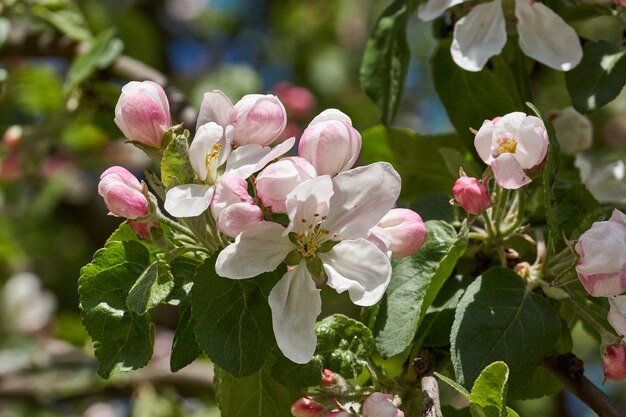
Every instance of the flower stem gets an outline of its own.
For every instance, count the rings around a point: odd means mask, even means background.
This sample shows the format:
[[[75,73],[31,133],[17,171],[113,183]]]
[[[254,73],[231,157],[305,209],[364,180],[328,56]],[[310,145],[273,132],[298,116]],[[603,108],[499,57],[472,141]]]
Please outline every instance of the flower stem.
[[[509,236],[510,234],[514,233],[521,224],[523,220],[524,216],[525,204],[525,199],[523,194],[521,190],[516,191],[516,211],[515,216],[511,224],[510,224],[505,228],[501,231],[501,235],[505,236]]]

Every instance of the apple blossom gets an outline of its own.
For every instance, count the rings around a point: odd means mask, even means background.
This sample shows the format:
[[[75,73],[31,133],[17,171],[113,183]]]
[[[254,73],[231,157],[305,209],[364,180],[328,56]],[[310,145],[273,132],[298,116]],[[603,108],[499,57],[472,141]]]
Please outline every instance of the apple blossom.
[[[544,4],[531,0],[515,0],[515,13],[520,47],[526,55],[554,69],[568,71],[575,67],[582,59],[582,48],[576,32],[558,15]],[[476,5],[468,14],[457,22],[454,28],[451,54],[456,64],[468,71],[480,71],[491,57],[500,54],[507,40],[507,35],[505,17],[500,0],[494,0],[489,2]],[[446,9],[462,3],[467,0],[429,0],[418,8],[418,16],[426,22],[441,16]]]
[[[615,209],[609,221],[594,222],[590,229],[581,235],[575,247],[576,251],[580,257],[577,263],[576,270],[585,289],[593,296],[611,296],[620,294],[626,290],[626,215]]]
[[[593,126],[590,120],[585,116],[579,113],[572,107],[568,107],[550,116],[550,119],[554,126],[556,139],[559,143],[561,149],[564,153],[572,155],[583,151],[591,147],[593,139]]]
[[[148,201],[144,193],[144,187],[135,176],[123,167],[115,166],[103,172],[100,177],[100,182],[98,186],[98,192],[103,198],[107,207],[112,215],[132,219],[143,217],[149,215],[149,210]]]
[[[176,217],[191,217],[200,215],[208,208],[213,198],[215,187],[222,174],[229,173],[235,174],[244,179],[261,169],[271,161],[289,150],[295,142],[295,138],[290,139],[273,148],[253,144],[241,146],[236,149],[232,150],[232,142],[229,136],[224,134],[224,128],[215,122],[209,122],[199,127],[189,149],[189,161],[196,175],[196,182],[192,184],[184,184],[176,186],[167,191],[164,206],[169,213]]]
[[[285,205],[285,201],[288,193],[292,191],[298,184],[317,175],[314,167],[308,161],[303,158],[297,157],[287,157],[269,165],[256,177],[255,184],[257,195],[260,199],[265,207],[269,207],[274,213],[284,213],[288,210]]]
[[[626,204],[626,164],[620,159],[609,162],[598,160],[585,154],[580,154],[576,156],[575,165],[579,170],[582,181],[591,194],[601,203],[606,204],[617,204],[622,205]]]
[[[626,378],[626,346],[622,343],[610,345],[605,348],[602,354],[603,370],[605,378],[611,380],[621,380]]]
[[[323,405],[316,402],[313,397],[309,396],[305,397],[301,397],[292,404],[291,409],[291,414],[295,417],[319,417],[327,409]]]
[[[355,164],[361,149],[362,138],[358,131],[352,127],[351,119],[339,110],[329,109],[324,111],[312,120],[301,136],[298,148],[298,155],[311,163],[315,168],[318,175],[336,175],[351,168]]]
[[[613,296],[608,298],[610,309],[607,318],[608,321],[618,335],[622,336],[626,336],[626,296]]]
[[[138,82],[133,81],[122,87],[122,93],[116,105],[114,121],[126,138],[152,147],[159,148],[163,134],[171,127],[171,119],[168,99],[162,87],[151,81]]]
[[[473,215],[480,215],[484,210],[492,205],[492,201],[490,195],[488,187],[484,182],[472,177],[462,176],[456,180],[452,190],[455,201],[461,205],[466,212]]]
[[[394,396],[390,394],[386,394],[378,392],[374,392],[368,396],[363,405],[362,411],[363,417],[404,417],[404,413],[393,404]]]
[[[253,204],[253,198],[248,194],[247,182],[242,178],[235,174],[228,173],[222,176],[215,189],[213,200],[211,204],[211,210],[216,222],[218,229],[227,236],[234,237],[250,225],[258,223],[262,220],[262,211],[258,206]]]
[[[324,369],[323,371],[322,384],[326,386],[331,386],[336,384],[338,380],[336,374],[332,371],[328,369]]]
[[[548,138],[544,123],[538,117],[530,116],[520,112],[514,112],[492,120],[486,120],[475,136],[474,145],[479,155],[484,162],[492,167],[497,184],[506,189],[516,189],[528,184],[532,181],[524,172],[524,170],[533,168],[542,162],[546,155],[548,146]]]
[[[397,208],[391,210],[383,216],[377,227],[385,233],[389,235],[389,248],[394,258],[400,258],[408,256],[419,250],[427,238],[427,231],[424,223],[420,215],[412,210],[401,208]]]
[[[223,277],[234,279],[246,279],[274,270],[288,258],[296,260],[271,291],[268,300],[271,308],[273,328],[279,348],[287,358],[298,363],[307,363],[315,352],[316,340],[314,325],[321,310],[320,286],[325,283],[340,293],[347,290],[353,303],[362,306],[374,305],[382,296],[391,278],[391,267],[389,259],[377,246],[365,239],[394,204],[400,193],[400,177],[389,163],[376,163],[344,172],[331,179],[327,174],[303,182],[287,195],[286,206],[290,223],[286,228],[279,224],[265,221],[247,228],[228,246],[219,255],[216,262],[216,272]]]

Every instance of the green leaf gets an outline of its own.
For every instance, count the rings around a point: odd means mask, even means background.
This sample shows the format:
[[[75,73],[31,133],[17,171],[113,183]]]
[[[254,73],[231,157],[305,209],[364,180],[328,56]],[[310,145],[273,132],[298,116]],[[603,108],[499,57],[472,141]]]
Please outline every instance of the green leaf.
[[[451,121],[460,137],[467,141],[474,140],[469,128],[479,129],[484,120],[518,110],[509,92],[487,68],[479,72],[469,72],[462,69],[452,60],[449,41],[442,41],[431,59],[432,73],[436,91],[444,106]]]
[[[506,417],[507,413],[506,408],[506,403],[507,385],[509,370],[505,362],[497,361],[487,366],[476,379],[469,398],[471,412],[473,417]]]
[[[69,68],[66,82],[64,88],[66,93],[70,91],[91,76],[96,70],[108,67],[113,60],[121,53],[120,43],[114,38],[115,34],[115,29],[108,29],[97,35],[91,42],[87,51],[76,57]]]
[[[194,324],[190,304],[186,302],[180,305],[179,310],[179,319],[173,341],[170,362],[170,368],[172,372],[176,372],[191,363],[203,353],[196,340],[194,329]]]
[[[361,83],[366,93],[378,107],[382,123],[386,125],[390,124],[396,113],[401,100],[410,57],[410,52],[406,37],[406,31],[409,13],[404,0],[394,0],[392,4],[386,9],[376,23],[373,31],[367,43],[360,71]]]
[[[370,330],[362,323],[341,314],[334,314],[316,323],[315,330],[317,337],[317,346],[315,355],[321,358],[325,367],[347,378],[356,378],[362,371],[364,362],[369,356],[374,346],[373,338]]]
[[[439,379],[454,389],[465,398],[469,400],[470,394],[470,392],[464,387],[455,381],[448,377],[437,372],[434,372],[434,375]]]
[[[2,17],[0,19],[0,49],[3,47],[9,35],[11,27],[11,23],[9,19]]]
[[[588,41],[583,48],[583,59],[574,69],[565,73],[566,84],[571,96],[573,105],[579,112],[586,113],[599,109],[616,98],[626,83],[626,51],[607,41],[601,40],[596,42]]]
[[[193,285],[193,279],[197,268],[200,263],[200,261],[183,256],[180,256],[170,262],[171,273],[174,279],[174,287],[167,298],[167,303],[174,305],[178,305],[183,303],[187,299]]]
[[[35,5],[31,7],[32,13],[38,16],[58,29],[62,33],[66,35],[70,38],[77,41],[87,41],[91,39],[92,35],[86,26],[87,26],[83,16],[78,10],[74,10],[70,8],[53,11],[42,5]]]
[[[244,377],[234,377],[220,367],[215,367],[215,394],[222,417],[292,417],[290,410],[292,403],[303,394],[299,389],[290,389],[278,383],[271,377],[268,364],[260,370],[252,375]]]
[[[299,364],[295,363],[281,355],[277,355],[276,362],[271,369],[271,376],[279,383],[288,387],[299,388],[311,386],[320,386],[323,367],[323,360],[319,355],[315,355],[310,362],[303,364]]]
[[[420,250],[412,256],[393,261],[393,273],[386,295],[377,314],[374,330],[376,345],[380,353],[385,357],[393,356],[402,352],[411,344],[418,328],[424,317],[428,308],[451,273],[459,258],[465,250],[467,243],[466,235],[458,236],[454,228],[450,225],[441,221],[428,221],[426,225],[428,233],[428,238]]]
[[[169,264],[164,259],[158,259],[146,269],[132,287],[129,292],[127,299],[127,305],[130,311],[139,315],[143,315],[163,301],[169,294],[174,287],[174,279],[171,273]]]
[[[188,184],[193,182],[195,175],[194,171],[190,164],[188,154],[189,148],[187,138],[183,135],[176,134],[164,150],[161,165],[161,179],[163,183],[168,189],[179,184]]]
[[[520,277],[511,270],[498,267],[491,269],[475,280],[468,288],[459,302],[451,335],[451,347],[452,361],[458,381],[465,386],[471,386],[485,365],[500,360],[506,362],[510,370],[510,389],[515,390],[528,383],[542,357],[556,345],[561,331],[561,323],[558,315],[546,299],[533,293],[527,291]]]
[[[215,255],[198,267],[191,292],[192,315],[195,325],[196,338],[201,348],[215,364],[235,376],[243,376],[255,373],[262,367],[275,343],[273,332],[270,309],[267,301],[267,297],[271,288],[285,272],[283,267],[274,272],[264,274],[252,279],[236,280],[219,277],[215,271]]]
[[[97,251],[92,262],[82,268],[78,289],[82,311],[83,323],[94,343],[95,354],[99,364],[98,374],[107,379],[112,373],[141,368],[146,365],[151,357],[154,337],[154,329],[148,315],[137,315],[127,310],[126,299],[131,286],[149,265],[149,253],[146,247],[136,241],[119,242],[115,241],[107,244],[104,248]]]

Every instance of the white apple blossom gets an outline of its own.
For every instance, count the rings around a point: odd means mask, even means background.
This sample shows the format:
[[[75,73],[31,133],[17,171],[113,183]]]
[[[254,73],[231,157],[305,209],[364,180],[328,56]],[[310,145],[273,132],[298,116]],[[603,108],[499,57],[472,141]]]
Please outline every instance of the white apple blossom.
[[[517,19],[517,30],[519,37],[519,46],[526,55],[554,69],[568,71],[575,67],[582,59],[582,48],[577,33],[560,16],[542,3],[531,0],[515,0],[515,15]],[[501,0],[495,0],[476,6],[455,24],[451,49],[452,56],[457,65],[468,71],[480,71],[489,59],[502,51],[507,40],[506,23]],[[425,21],[430,21],[440,16],[446,9],[462,3],[467,0],[429,0],[418,8],[418,16]]]
[[[286,357],[297,363],[307,363],[311,358],[316,348],[315,321],[321,310],[320,285],[325,283],[340,293],[347,290],[352,301],[359,306],[372,306],[382,297],[391,277],[391,265],[388,256],[374,244],[366,239],[372,230],[393,206],[400,192],[401,182],[399,175],[389,163],[377,163],[340,173],[335,178],[325,175],[304,181],[287,196],[286,206],[290,223],[286,228],[279,224],[265,221],[247,228],[237,236],[236,240],[219,254],[216,264],[216,271],[219,275],[233,279],[251,278],[263,273],[273,271],[289,257],[291,267],[271,291],[269,297],[274,332],[279,347]]]
[[[200,215],[209,207],[215,191],[215,186],[222,174],[229,173],[235,174],[245,179],[254,173],[260,170],[271,161],[287,152],[294,144],[296,138],[291,138],[273,148],[255,144],[243,145],[233,150],[231,136],[224,133],[224,128],[215,122],[210,122],[200,126],[189,148],[189,157],[190,163],[196,175],[197,183],[178,185],[167,191],[164,207],[172,215],[176,217],[191,217]]]

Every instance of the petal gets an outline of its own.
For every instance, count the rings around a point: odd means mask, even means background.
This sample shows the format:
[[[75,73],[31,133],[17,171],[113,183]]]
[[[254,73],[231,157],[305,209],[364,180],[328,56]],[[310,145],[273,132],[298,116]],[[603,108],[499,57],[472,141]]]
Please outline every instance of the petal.
[[[582,49],[579,38],[574,29],[567,24],[562,18],[544,4],[528,0],[516,0],[516,7],[515,12],[518,19],[517,29],[519,36],[519,45],[523,52],[530,57],[554,69],[568,71],[575,67],[580,61],[582,57]]]
[[[376,226],[380,220],[395,204],[401,190],[401,180],[399,175],[389,163],[381,162],[355,168],[338,174],[333,180],[334,195],[331,200],[328,218],[324,226],[333,233],[338,233],[341,239],[366,238],[372,228]]]
[[[235,241],[220,252],[216,262],[216,272],[221,276],[233,279],[251,278],[263,273],[274,271],[283,261],[289,252],[295,248],[288,238],[283,235],[284,227],[276,223],[264,221],[246,229],[236,237]]]
[[[272,313],[272,324],[278,346],[283,354],[292,361],[301,364],[309,362],[314,354],[316,346],[316,335],[314,329],[315,322],[321,311],[321,301],[320,290],[316,288],[315,284],[303,261],[297,267],[286,273],[270,292],[268,300]]]
[[[197,128],[206,123],[210,122],[214,122],[225,128],[226,126],[234,123],[236,118],[236,112],[234,107],[229,98],[225,96],[223,92],[219,90],[214,90],[204,94],[200,108],[197,121]]]
[[[451,46],[451,54],[456,64],[468,71],[480,71],[491,57],[500,53],[506,43],[507,38],[504,17],[500,0],[493,1],[475,6],[468,15],[460,19],[454,27],[453,42]]]
[[[474,145],[477,152],[481,158],[486,164],[490,165],[493,161],[493,152],[492,148],[493,142],[493,138],[495,130],[494,123],[489,120],[485,120],[483,124],[477,133],[474,140]]]
[[[528,116],[523,121],[520,126],[517,140],[518,144],[516,149],[515,156],[523,169],[530,169],[542,162],[546,155],[548,146],[548,139],[546,129],[544,124],[538,117],[532,116]]]
[[[214,191],[214,186],[191,184],[185,184],[173,188],[167,191],[164,206],[165,210],[173,216],[181,218],[198,216],[204,212],[210,206]]]
[[[344,122],[352,126],[352,122],[349,116],[337,109],[331,108],[332,109],[327,109],[322,112],[317,116],[310,122],[309,126],[319,122],[332,121],[339,121]]]
[[[319,254],[328,277],[328,285],[339,293],[348,290],[351,300],[359,306],[370,306],[379,301],[388,286],[391,275],[391,265],[387,256],[373,243],[365,239],[343,241],[334,246],[329,252]]]
[[[435,19],[440,16],[449,8],[462,3],[466,0],[430,0],[425,3],[421,4],[418,9],[418,17],[423,21],[430,21]]]
[[[290,221],[289,227],[285,230],[285,234],[293,231],[297,233],[313,228],[328,216],[330,202],[333,195],[333,184],[330,176],[320,176],[304,181],[293,189],[288,195],[285,203]]]
[[[622,226],[626,226],[626,214],[625,214],[617,209],[614,209],[611,216],[610,221],[615,222],[624,225]]]
[[[199,127],[189,148],[189,157],[190,163],[196,174],[202,181],[206,180],[207,174],[207,155],[214,151],[218,145],[221,145],[220,153],[217,161],[218,167],[221,163],[220,159],[226,157],[230,151],[230,144],[226,140],[224,134],[224,129],[219,125],[213,122],[210,122]]]
[[[217,221],[217,226],[220,231],[230,237],[235,237],[244,230],[262,221],[262,211],[258,206],[246,202],[233,204],[227,207],[220,214]]]
[[[226,172],[234,173],[245,179],[254,173],[265,167],[268,163],[289,151],[293,146],[295,142],[295,138],[291,138],[272,148],[253,144],[240,146],[231,153],[226,163]]]
[[[492,163],[492,167],[496,182],[502,187],[506,189],[517,189],[531,182],[530,178],[527,177],[513,153],[504,153],[496,158]]]
[[[619,336],[626,336],[626,296],[615,296],[613,297],[608,297],[610,308],[607,318],[609,322]]]

